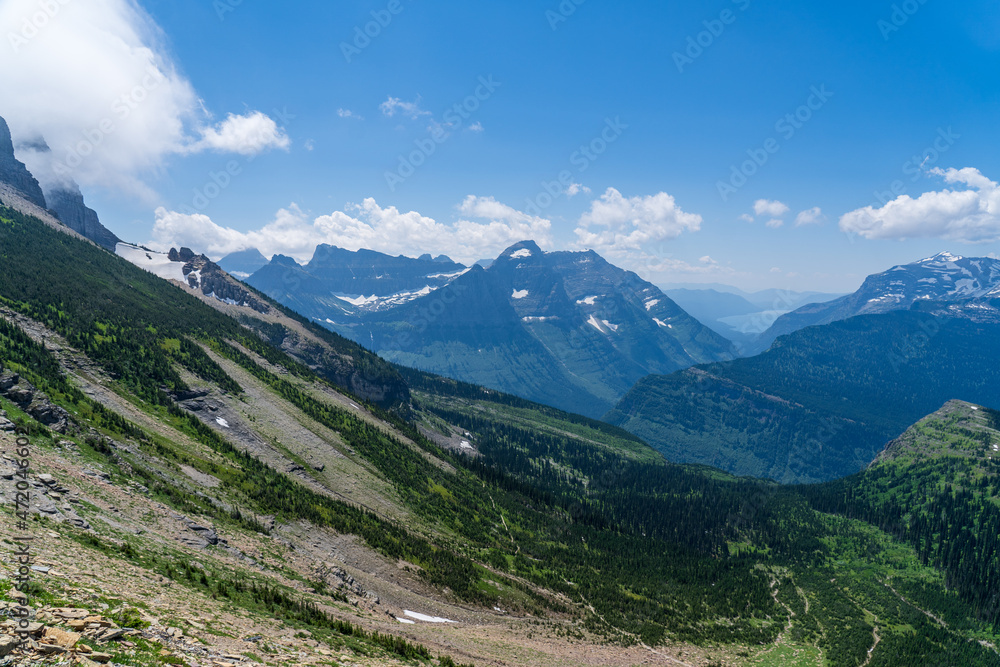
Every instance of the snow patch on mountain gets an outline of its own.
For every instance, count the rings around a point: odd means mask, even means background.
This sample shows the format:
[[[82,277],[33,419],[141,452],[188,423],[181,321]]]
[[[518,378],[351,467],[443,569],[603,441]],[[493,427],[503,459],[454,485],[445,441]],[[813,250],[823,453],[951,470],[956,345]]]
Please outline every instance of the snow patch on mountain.
[[[386,296],[379,296],[375,295],[369,296],[362,295],[334,294],[337,298],[365,311],[373,311],[404,304],[408,302],[429,294],[435,289],[428,285],[418,291],[406,291]]]
[[[529,290],[514,290],[512,294],[512,298],[518,300],[523,299],[529,296]]]
[[[590,296],[576,302],[579,305],[587,305],[591,306],[595,305],[596,299],[599,297],[595,296]]]
[[[405,609],[404,615],[413,619],[429,623],[456,623],[456,621],[439,617],[434,617],[406,610]]]
[[[647,311],[649,311],[654,307],[660,303],[660,299],[655,299],[648,301],[645,303],[645,307]]]
[[[167,254],[151,251],[128,243],[118,243],[116,247],[116,254],[133,264],[162,278],[188,284],[183,272],[184,263],[171,261]]]

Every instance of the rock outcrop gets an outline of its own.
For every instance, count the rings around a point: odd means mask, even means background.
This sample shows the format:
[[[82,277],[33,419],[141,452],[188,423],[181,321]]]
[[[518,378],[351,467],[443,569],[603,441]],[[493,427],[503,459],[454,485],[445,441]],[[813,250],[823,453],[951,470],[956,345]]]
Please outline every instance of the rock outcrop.
[[[85,205],[83,195],[74,183],[70,186],[50,191],[46,193],[47,200],[51,209],[65,225],[113,253],[120,239],[101,223],[96,212]]]
[[[24,164],[16,159],[10,130],[5,120],[0,116],[0,182],[5,183],[21,193],[26,200],[46,210],[46,201],[41,186]]]

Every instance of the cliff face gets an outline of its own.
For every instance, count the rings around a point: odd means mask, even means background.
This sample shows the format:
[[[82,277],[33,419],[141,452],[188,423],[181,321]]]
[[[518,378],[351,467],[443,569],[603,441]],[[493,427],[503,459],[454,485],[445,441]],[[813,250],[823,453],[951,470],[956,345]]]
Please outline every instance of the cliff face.
[[[38,182],[31,174],[23,163],[16,159],[10,130],[5,120],[0,116],[0,181],[18,190],[27,200],[43,209],[47,208],[45,198]]]
[[[102,225],[96,212],[86,206],[81,192],[76,188],[54,190],[47,193],[49,207],[65,225],[113,253],[120,239],[109,230]]]

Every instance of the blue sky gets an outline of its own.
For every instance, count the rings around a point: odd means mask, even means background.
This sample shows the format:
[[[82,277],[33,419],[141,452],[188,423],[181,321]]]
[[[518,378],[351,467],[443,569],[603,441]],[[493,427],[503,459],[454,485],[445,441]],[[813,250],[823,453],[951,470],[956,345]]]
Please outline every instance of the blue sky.
[[[108,227],[126,239],[157,244],[185,243],[216,256],[247,243],[305,258],[316,239],[410,254],[444,252],[466,261],[495,253],[522,233],[538,236],[547,249],[593,248],[655,282],[723,282],[753,289],[771,286],[845,292],[856,288],[865,275],[942,251],[975,256],[1000,252],[1000,157],[997,147],[1000,100],[1000,12],[984,0],[814,3],[747,0],[682,3],[604,1],[433,3],[410,0],[341,3],[143,0],[140,14],[125,0],[110,0],[115,17],[96,16],[68,1],[33,35],[3,54],[53,94],[0,105],[16,135],[44,134],[57,157],[65,153],[133,77],[137,86],[152,64],[168,78],[140,102],[118,130],[72,173]],[[80,34],[80,42],[118,30],[127,32],[128,59],[149,61],[112,77],[98,47],[68,53],[61,33]],[[50,72],[74,57],[87,64],[78,77],[100,79],[89,93]],[[12,0],[0,22],[20,36],[37,2]],[[33,113],[55,99],[68,101],[69,111]],[[148,143],[140,130],[164,135]],[[73,108],[91,113],[78,121]],[[366,27],[374,37],[355,39]]]

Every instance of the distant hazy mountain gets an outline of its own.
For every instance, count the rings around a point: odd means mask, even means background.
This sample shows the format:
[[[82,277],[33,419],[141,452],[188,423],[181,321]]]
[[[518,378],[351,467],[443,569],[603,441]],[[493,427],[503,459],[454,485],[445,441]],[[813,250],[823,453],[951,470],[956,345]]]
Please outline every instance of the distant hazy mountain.
[[[219,260],[218,265],[224,270],[237,278],[244,279],[268,264],[268,260],[260,251],[255,248],[251,248],[245,250],[234,252]]]
[[[713,330],[731,340],[743,351],[752,346],[762,333],[780,316],[807,303],[829,301],[839,295],[817,292],[794,292],[785,290],[771,289],[750,293],[726,285],[714,285],[713,287],[699,286],[689,288],[679,287],[665,290],[666,294],[688,312]]]
[[[291,258],[278,255],[246,279],[247,283],[306,316],[321,322],[331,319],[339,323],[344,315],[385,309],[405,303],[446,285],[468,269],[444,256],[432,258],[429,254],[417,259],[401,256],[391,256],[371,250],[350,251],[329,245],[319,245],[309,263],[301,266]]]
[[[591,416],[601,416],[640,378],[651,373],[669,372],[704,361],[734,358],[737,354],[732,344],[697,321],[650,283],[605,261],[597,253],[543,252],[534,242],[526,241],[508,248],[487,270],[477,266],[456,276],[448,285],[397,307],[367,313],[342,311],[323,317],[332,328],[395,362],[471,382]]]
[[[910,309],[917,302],[962,302],[971,299],[989,298],[1000,296],[1000,260],[988,258],[964,258],[946,252],[908,265],[901,265],[868,277],[860,289],[854,293],[829,302],[807,305],[781,317],[749,347],[752,353],[766,350],[779,336],[810,326],[830,323],[857,315]]]

